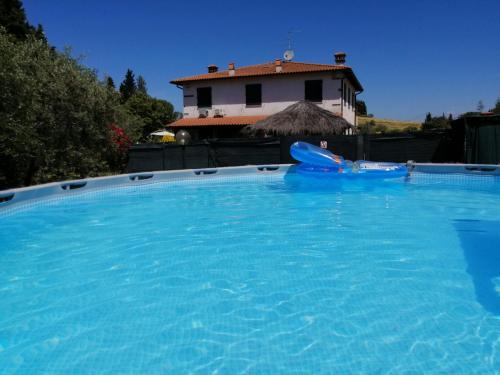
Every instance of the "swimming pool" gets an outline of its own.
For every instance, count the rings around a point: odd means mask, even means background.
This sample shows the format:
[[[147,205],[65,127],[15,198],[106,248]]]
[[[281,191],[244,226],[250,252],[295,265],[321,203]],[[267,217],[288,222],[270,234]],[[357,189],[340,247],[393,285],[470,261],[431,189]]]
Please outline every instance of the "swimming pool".
[[[284,167],[259,170],[255,168],[231,169],[232,174],[207,171],[163,174],[164,182],[145,174],[121,177],[124,183],[102,189],[99,180],[84,187],[48,185],[44,199],[22,201],[0,208],[0,374],[433,374],[499,374],[500,361],[500,176],[413,173],[411,178],[383,181],[324,181],[298,175]]]

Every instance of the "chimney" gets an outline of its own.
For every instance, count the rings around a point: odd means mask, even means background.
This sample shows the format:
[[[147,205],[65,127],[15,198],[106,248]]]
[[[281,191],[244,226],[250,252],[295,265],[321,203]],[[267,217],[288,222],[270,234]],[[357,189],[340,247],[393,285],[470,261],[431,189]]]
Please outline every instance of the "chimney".
[[[346,53],[342,52],[338,52],[334,54],[335,58],[335,64],[338,65],[344,65],[346,60]]]
[[[234,76],[235,74],[235,64],[233,63],[229,63],[228,67],[228,71],[230,76]]]
[[[282,72],[282,63],[280,59],[276,59],[275,62],[275,70],[277,73]]]
[[[212,64],[208,66],[208,73],[214,73],[218,71],[218,67],[216,65]]]

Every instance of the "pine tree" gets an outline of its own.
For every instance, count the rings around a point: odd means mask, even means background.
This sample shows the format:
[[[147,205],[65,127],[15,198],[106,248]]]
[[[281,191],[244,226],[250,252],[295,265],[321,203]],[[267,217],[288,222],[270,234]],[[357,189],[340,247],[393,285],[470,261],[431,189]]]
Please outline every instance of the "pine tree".
[[[500,98],[498,99],[497,100],[495,104],[495,108],[494,106],[490,111],[496,114],[500,114]]]
[[[356,110],[356,114],[360,116],[366,116],[367,114],[367,107],[365,102],[361,100],[356,100],[355,106]]]
[[[482,100],[481,99],[478,103],[477,107],[477,111],[479,112],[483,112],[484,110],[484,105]]]
[[[145,95],[147,95],[147,87],[146,82],[142,75],[139,75],[137,79],[137,92],[139,92]]]
[[[424,123],[428,123],[432,122],[432,116],[430,112],[428,112],[425,118],[425,119]]]
[[[106,86],[109,89],[114,91],[116,89],[113,78],[109,76],[107,76],[105,80]]]
[[[445,115],[444,113],[440,116],[433,117],[430,112],[426,116],[424,123],[422,125],[422,129],[427,131],[428,130],[432,130],[430,131],[449,128],[450,125],[448,119]]]
[[[36,33],[34,27],[29,24],[26,18],[24,9],[20,0],[0,0],[0,26],[5,27],[8,33],[15,36],[18,39],[25,39],[27,35]]]
[[[45,34],[43,27],[41,24],[38,24],[38,25],[35,31],[34,32],[35,37],[40,40],[42,40],[47,43],[48,42],[46,37]]]
[[[135,78],[134,74],[132,70],[128,69],[127,71],[124,79],[120,86],[119,90],[121,95],[122,101],[125,102],[132,96],[136,93],[137,89]]]
[[[451,123],[453,120],[453,115],[450,113],[448,117],[448,121]]]

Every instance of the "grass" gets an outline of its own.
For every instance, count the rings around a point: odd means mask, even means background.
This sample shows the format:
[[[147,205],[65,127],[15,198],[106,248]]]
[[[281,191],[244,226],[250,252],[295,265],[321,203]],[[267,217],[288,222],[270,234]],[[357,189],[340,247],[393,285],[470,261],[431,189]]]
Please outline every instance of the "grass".
[[[357,116],[358,126],[362,126],[367,124],[373,121],[375,124],[373,128],[376,132],[380,132],[376,130],[386,130],[381,132],[402,132],[411,130],[416,131],[414,130],[421,131],[421,123],[417,122],[409,121],[403,121],[390,119],[386,119],[371,117]]]

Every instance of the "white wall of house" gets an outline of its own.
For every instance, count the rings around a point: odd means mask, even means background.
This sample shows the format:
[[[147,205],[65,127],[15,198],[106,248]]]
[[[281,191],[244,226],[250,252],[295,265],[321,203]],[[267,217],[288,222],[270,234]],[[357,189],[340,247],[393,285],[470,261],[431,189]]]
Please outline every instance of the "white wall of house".
[[[346,93],[346,97],[343,101],[343,117],[352,124],[357,125],[355,122],[355,90],[353,86],[348,79],[344,79],[343,84],[345,85]]]
[[[317,104],[321,107],[334,113],[342,114],[345,119],[353,124],[355,120],[354,105],[343,101],[341,91],[342,79],[334,78],[331,72],[299,74],[277,76],[268,76],[193,82],[184,84],[183,88],[184,104],[183,114],[185,118],[199,118],[197,103],[197,87],[212,87],[212,107],[208,109],[210,118],[214,115],[214,109],[221,110],[224,116],[241,116],[270,115],[276,113],[305,98],[305,80],[323,80],[323,101]],[[246,106],[246,97],[245,84],[262,84],[262,106]],[[354,94],[354,89],[347,79],[343,80]]]

